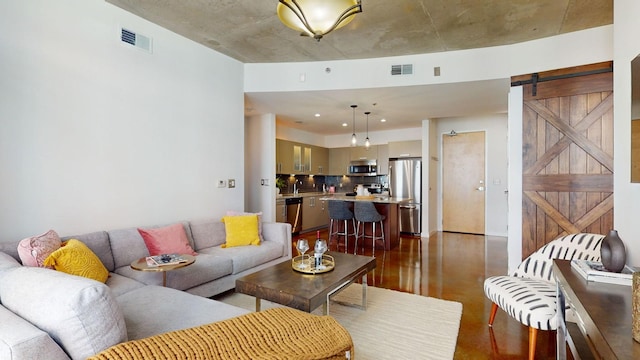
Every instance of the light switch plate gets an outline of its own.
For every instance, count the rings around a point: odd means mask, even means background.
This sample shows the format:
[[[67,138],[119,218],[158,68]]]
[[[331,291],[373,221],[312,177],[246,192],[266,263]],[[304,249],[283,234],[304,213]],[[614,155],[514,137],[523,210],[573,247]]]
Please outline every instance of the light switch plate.
[[[217,186],[218,188],[222,188],[226,187],[226,183],[225,180],[218,180]]]
[[[228,179],[228,187],[231,188],[235,188],[235,179]]]

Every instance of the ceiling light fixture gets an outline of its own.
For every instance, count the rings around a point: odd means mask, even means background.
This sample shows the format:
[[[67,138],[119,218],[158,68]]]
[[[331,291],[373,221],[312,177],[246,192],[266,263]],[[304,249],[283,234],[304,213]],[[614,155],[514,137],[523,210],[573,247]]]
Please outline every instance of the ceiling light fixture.
[[[353,110],[353,131],[351,141],[351,146],[354,147],[356,146],[357,142],[357,140],[355,132],[355,110],[357,107],[357,105],[351,105],[351,107]]]
[[[370,112],[366,111],[368,112],[365,112],[366,118],[366,132],[365,147],[368,148],[370,147],[370,141],[368,135],[368,120]]]
[[[325,35],[334,30],[346,25],[353,19],[355,14],[362,12],[361,0],[279,0],[277,7],[277,14],[281,21],[288,27],[301,32],[301,35],[312,37],[318,41]]]

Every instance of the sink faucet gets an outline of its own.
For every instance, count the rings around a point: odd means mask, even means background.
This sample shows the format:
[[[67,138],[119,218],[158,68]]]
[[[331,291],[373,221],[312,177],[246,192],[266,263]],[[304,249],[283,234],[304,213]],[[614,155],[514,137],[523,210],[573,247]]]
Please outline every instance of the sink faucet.
[[[298,194],[297,181],[294,181],[293,186],[293,192],[294,194]]]

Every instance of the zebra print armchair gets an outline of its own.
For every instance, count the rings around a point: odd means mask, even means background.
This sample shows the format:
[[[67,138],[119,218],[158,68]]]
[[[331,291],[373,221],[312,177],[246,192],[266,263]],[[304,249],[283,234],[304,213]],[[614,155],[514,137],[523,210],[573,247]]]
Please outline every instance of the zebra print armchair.
[[[556,284],[552,272],[552,259],[562,259],[566,260],[581,259],[600,261],[600,245],[605,235],[580,233],[563,236],[552,241],[545,245],[525,259],[510,276],[495,276],[487,278],[484,283],[484,293],[493,302],[489,322],[490,327],[493,323],[499,307],[512,317],[529,327],[529,349],[528,356],[529,360],[534,360],[537,335],[537,330],[557,330],[556,299]]]

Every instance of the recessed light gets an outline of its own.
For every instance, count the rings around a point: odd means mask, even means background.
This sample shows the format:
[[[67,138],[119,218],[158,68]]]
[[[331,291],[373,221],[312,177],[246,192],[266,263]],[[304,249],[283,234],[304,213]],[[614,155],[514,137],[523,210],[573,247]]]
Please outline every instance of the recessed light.
[[[380,120],[380,122],[386,122],[387,120],[383,118],[383,119]]]
[[[315,117],[320,117],[320,115],[321,114],[317,113],[316,112]]]
[[[346,123],[342,123],[343,128],[344,127],[347,127],[349,125]]]

